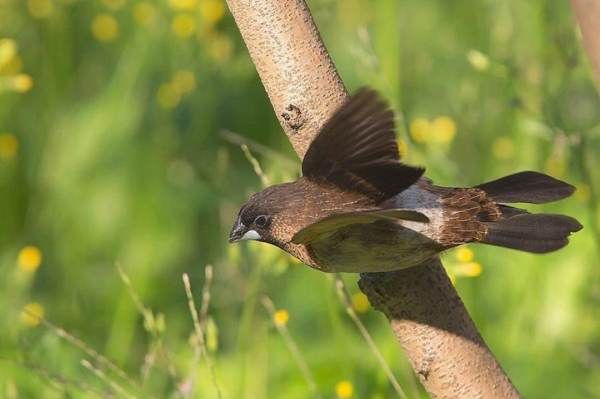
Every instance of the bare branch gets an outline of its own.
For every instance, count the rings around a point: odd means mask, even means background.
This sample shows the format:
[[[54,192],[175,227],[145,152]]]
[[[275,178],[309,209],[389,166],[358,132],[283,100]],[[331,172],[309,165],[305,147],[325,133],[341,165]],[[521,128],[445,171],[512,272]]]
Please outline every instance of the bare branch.
[[[600,90],[600,2],[596,0],[571,0],[571,4],[579,23],[583,39],[583,43],[596,74],[596,80],[597,86]]]

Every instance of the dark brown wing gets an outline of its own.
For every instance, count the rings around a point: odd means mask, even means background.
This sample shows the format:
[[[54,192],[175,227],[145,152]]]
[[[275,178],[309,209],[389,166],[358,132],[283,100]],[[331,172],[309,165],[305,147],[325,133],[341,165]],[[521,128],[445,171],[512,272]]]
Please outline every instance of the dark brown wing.
[[[355,224],[367,224],[382,220],[396,222],[400,220],[405,220],[428,223],[429,219],[423,214],[416,211],[404,209],[387,209],[389,210],[365,211],[350,212],[332,215],[319,220],[302,229],[295,234],[291,241],[297,244],[306,244],[319,239],[336,231],[341,228]]]
[[[311,144],[304,158],[302,167],[303,175],[310,179],[326,181],[346,190],[360,192],[376,200],[384,200],[397,194],[416,182],[424,172],[423,168],[411,167],[400,162],[394,130],[394,116],[387,103],[380,98],[375,91],[368,89],[361,89],[358,93],[350,98],[329,120]]]

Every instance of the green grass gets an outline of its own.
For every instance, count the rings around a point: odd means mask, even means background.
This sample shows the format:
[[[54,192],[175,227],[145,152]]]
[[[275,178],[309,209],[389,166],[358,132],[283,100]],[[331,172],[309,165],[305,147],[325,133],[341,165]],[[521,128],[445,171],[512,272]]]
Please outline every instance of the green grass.
[[[0,365],[0,398],[92,397],[113,393],[125,397],[218,397],[205,357],[200,355],[181,274],[189,274],[197,308],[201,310],[205,264],[215,267],[209,308],[199,322],[206,331],[206,350],[224,398],[311,398],[310,386],[261,300],[265,294],[290,316],[285,328],[311,373],[321,398],[335,398],[338,382],[350,381],[356,399],[397,397],[386,373],[348,315],[331,278],[294,262],[274,249],[256,243],[228,246],[226,237],[238,206],[262,185],[240,147],[221,132],[232,131],[267,148],[249,146],[271,182],[287,181],[299,174],[299,163],[282,133],[232,19],[219,0],[198,0],[190,10],[174,9],[175,1],[0,0],[0,38],[13,38],[17,56],[0,41]],[[451,252],[444,260],[480,331],[519,390],[528,398],[600,398],[600,279],[599,258],[600,104],[567,2],[527,1],[401,1],[315,0],[309,2],[326,43],[349,89],[372,85],[390,99],[398,113],[398,137],[406,145],[408,162],[425,165],[429,176],[442,185],[472,185],[523,169],[541,170],[575,184],[579,190],[570,200],[530,209],[571,214],[586,226],[563,251],[543,256],[481,246],[470,246],[484,272],[469,279],[473,269]],[[425,397],[382,315],[370,309],[358,314],[409,398]],[[22,314],[25,305],[39,302],[48,321],[86,343],[83,351],[49,325]],[[35,255],[18,256],[27,245],[40,249],[43,260],[37,269]],[[423,117],[430,125],[425,141],[415,131]],[[358,293],[355,275],[343,276],[352,296]],[[106,358],[128,377],[123,378],[89,349]],[[440,118],[448,117],[457,129],[453,136]],[[129,277],[131,288],[119,277],[117,262]],[[32,77],[34,87],[26,88],[23,74]],[[144,307],[131,300],[133,291]]]

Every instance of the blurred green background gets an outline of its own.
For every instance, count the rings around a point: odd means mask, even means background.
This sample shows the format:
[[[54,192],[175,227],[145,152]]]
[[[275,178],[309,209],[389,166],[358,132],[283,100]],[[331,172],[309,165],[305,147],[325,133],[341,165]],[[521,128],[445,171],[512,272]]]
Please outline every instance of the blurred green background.
[[[279,126],[230,14],[222,0],[0,0],[0,398],[108,397],[218,397],[216,385],[224,398],[313,398],[312,383],[322,398],[383,398],[397,397],[383,370],[347,314],[330,277],[296,263],[275,249],[254,242],[230,247],[225,240],[238,207],[250,193],[260,189],[261,182],[248,159],[258,161],[270,183],[293,179],[300,165]],[[578,189],[572,199],[531,209],[575,215],[585,227],[566,249],[543,257],[476,245],[446,254],[444,262],[484,338],[521,392],[528,398],[600,398],[600,278],[599,273],[600,103],[567,1],[424,0],[313,0],[308,2],[344,81],[352,91],[365,84],[382,91],[398,112],[398,141],[409,162],[427,166],[429,176],[442,185],[472,185],[523,169],[540,170],[573,183]],[[344,276],[354,311],[362,319],[409,398],[425,397],[382,315],[372,310],[355,286],[356,276]],[[199,310],[207,357],[195,333],[181,276],[189,272],[197,308],[202,308],[206,264],[214,265],[207,311]],[[274,310],[264,307],[265,294],[273,300]],[[300,371],[299,362],[308,366],[308,381]],[[239,140],[250,140],[245,155]],[[290,351],[290,343],[298,349],[296,358]]]

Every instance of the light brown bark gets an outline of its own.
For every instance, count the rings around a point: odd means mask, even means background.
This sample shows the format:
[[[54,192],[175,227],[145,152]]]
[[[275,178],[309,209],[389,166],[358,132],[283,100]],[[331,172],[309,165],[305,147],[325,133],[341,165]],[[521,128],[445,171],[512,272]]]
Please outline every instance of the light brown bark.
[[[422,266],[397,272],[362,274],[359,284],[375,308],[385,313],[398,340],[406,352],[415,371],[432,397],[447,398],[518,398],[519,395],[483,341],[438,259]],[[347,97],[347,93],[322,41],[304,0],[226,0],[235,19],[279,120],[298,155],[303,156],[312,140],[326,120]]]
[[[571,0],[571,4],[574,11],[580,27],[584,46],[596,75],[595,77],[597,86],[600,90],[600,0]]]

